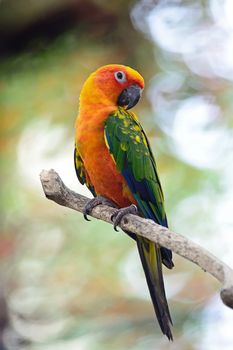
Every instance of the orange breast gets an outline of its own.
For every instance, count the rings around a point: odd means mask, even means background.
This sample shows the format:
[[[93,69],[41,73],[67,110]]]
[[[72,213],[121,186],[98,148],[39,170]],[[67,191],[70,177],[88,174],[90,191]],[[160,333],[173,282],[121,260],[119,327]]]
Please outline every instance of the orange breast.
[[[136,202],[130,191],[124,178],[118,171],[115,163],[105,143],[104,136],[104,127],[88,129],[80,127],[78,129],[77,138],[77,142],[82,159],[86,170],[97,195],[100,195],[112,200],[120,207],[125,207]]]

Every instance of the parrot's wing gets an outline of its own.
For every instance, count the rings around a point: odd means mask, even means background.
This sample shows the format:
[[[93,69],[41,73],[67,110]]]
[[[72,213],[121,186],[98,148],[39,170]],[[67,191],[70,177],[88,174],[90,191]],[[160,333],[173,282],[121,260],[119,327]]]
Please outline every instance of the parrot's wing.
[[[160,225],[167,226],[167,221],[164,206],[164,199],[162,190],[156,167],[155,161],[145,134],[135,115],[127,111],[121,109],[114,114],[109,116],[105,124],[105,137],[107,145],[114,159],[119,172],[124,176],[131,191],[138,204],[138,205],[144,216],[155,221]]]
[[[96,196],[94,188],[91,183],[88,175],[85,169],[83,161],[79,152],[78,149],[77,145],[75,145],[74,156],[74,160],[76,173],[79,180],[82,185],[86,185],[93,195],[94,196]]]
[[[164,197],[160,181],[158,175],[154,158],[147,138],[140,124],[137,119],[136,115],[121,108],[109,117],[105,123],[105,137],[106,143],[119,171],[124,177],[140,209],[145,217],[153,220],[157,223],[166,227],[168,226],[164,205]],[[171,251],[165,248],[161,247],[162,261],[166,267],[171,268],[174,266],[172,260],[172,255]]]
[[[167,221],[164,206],[164,198],[155,163],[148,141],[144,132],[135,115],[123,109],[120,109],[109,117],[105,123],[105,137],[106,143],[119,171],[124,177],[144,217],[151,219],[163,226],[167,226]],[[170,327],[172,322],[166,298],[162,273],[161,256],[166,266],[171,268],[173,265],[171,251],[165,248],[160,248],[155,244],[144,238],[137,236],[137,245],[154,307],[161,329],[168,338],[172,340],[172,335]]]

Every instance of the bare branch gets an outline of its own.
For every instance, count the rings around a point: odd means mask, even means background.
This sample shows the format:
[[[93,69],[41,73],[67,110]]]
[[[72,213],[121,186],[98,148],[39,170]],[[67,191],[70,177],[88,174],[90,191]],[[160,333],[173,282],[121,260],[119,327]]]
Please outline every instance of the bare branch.
[[[152,220],[140,218],[141,217],[130,214],[124,217],[120,226],[123,230],[130,231],[147,238],[152,241],[162,246],[172,250],[175,253],[196,264],[201,268],[216,278],[221,283],[222,288],[220,293],[223,303],[233,309],[233,270],[228,266],[202,247],[181,235],[173,232],[166,228],[156,224]],[[40,175],[40,177],[44,192],[47,198],[63,206],[82,212],[86,203],[89,199],[81,195],[76,193],[65,186],[58,174],[53,170],[43,170]],[[112,224],[111,217],[115,210],[115,209],[104,205],[100,205],[94,208],[91,215],[96,218],[100,219]]]

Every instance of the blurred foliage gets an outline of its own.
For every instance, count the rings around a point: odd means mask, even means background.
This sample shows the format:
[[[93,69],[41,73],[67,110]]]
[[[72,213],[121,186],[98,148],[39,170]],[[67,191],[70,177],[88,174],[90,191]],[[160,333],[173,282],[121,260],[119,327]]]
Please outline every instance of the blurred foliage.
[[[99,66],[109,63],[123,63],[138,69],[146,79],[146,89],[142,100],[136,110],[149,136],[157,161],[166,199],[166,207],[171,227],[204,245],[227,262],[232,263],[232,186],[232,79],[231,62],[227,57],[232,30],[232,24],[227,25],[229,1],[225,0],[222,9],[217,1],[99,1],[51,0],[47,1],[5,0],[0,3],[0,48],[2,55],[0,63],[1,163],[1,220],[0,253],[1,267],[0,310],[1,316],[0,349],[135,349],[218,349],[231,350],[232,339],[229,327],[232,316],[216,298],[217,283],[190,263],[176,257],[174,271],[165,271],[167,292],[174,323],[175,342],[171,344],[162,336],[155,322],[152,307],[134,243],[124,234],[116,234],[109,225],[93,220],[87,224],[79,214],[45,200],[39,181],[39,172],[44,168],[55,168],[69,187],[79,192],[90,195],[77,181],[73,165],[74,122],[78,108],[78,98],[82,84],[88,75]],[[220,41],[225,51],[217,52],[216,45]],[[215,15],[219,10],[223,19]]]

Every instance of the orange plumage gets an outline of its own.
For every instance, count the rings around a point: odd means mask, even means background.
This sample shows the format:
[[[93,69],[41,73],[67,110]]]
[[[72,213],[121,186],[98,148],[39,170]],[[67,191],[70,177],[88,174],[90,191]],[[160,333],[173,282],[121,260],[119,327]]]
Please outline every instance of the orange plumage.
[[[112,201],[120,208],[117,212],[120,218],[131,209],[136,207],[123,208],[135,204],[139,210],[141,215],[151,219],[163,226],[167,226],[167,219],[165,214],[163,193],[159,179],[154,158],[147,138],[136,116],[128,110],[138,102],[145,84],[141,75],[129,67],[118,65],[107,65],[92,73],[84,84],[80,97],[80,108],[76,124],[75,165],[78,178],[82,184],[86,184],[96,198],[90,201],[84,209],[84,218],[93,207],[90,203],[100,204],[100,196]],[[170,340],[172,339],[171,326],[172,322],[166,298],[162,273],[162,263],[169,268],[173,268],[172,253],[168,249],[161,247],[146,239],[131,232],[127,232],[136,242],[156,315],[162,331]],[[120,222],[115,219],[114,227]]]
[[[95,189],[96,194],[103,196],[112,200],[120,207],[124,207],[136,202],[130,191],[124,178],[117,169],[114,161],[108,150],[104,137],[104,123],[111,113],[118,109],[116,101],[122,90],[130,84],[138,84],[143,90],[144,86],[144,81],[140,74],[131,68],[120,65],[108,65],[99,69],[88,78],[84,85],[80,95],[80,108],[78,117],[76,123],[76,144],[83,161],[85,169],[88,175],[91,184]],[[114,79],[113,72],[117,70],[124,71],[129,78],[125,84],[121,85]]]

